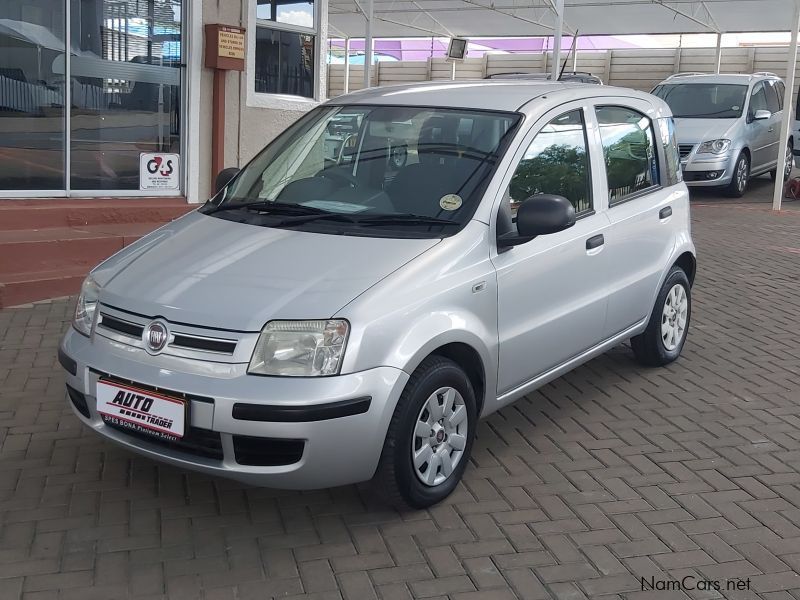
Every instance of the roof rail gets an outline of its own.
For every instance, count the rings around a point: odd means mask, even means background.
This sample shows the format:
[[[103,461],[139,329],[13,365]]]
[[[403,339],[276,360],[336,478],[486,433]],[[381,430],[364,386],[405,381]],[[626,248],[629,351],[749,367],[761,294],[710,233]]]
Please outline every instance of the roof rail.
[[[762,76],[779,77],[778,75],[772,72],[764,71],[760,72],[756,72],[752,74],[755,76]]]
[[[667,77],[668,80],[674,78],[690,76],[701,75],[708,75],[708,73],[700,72],[681,72],[668,76],[670,77]]]

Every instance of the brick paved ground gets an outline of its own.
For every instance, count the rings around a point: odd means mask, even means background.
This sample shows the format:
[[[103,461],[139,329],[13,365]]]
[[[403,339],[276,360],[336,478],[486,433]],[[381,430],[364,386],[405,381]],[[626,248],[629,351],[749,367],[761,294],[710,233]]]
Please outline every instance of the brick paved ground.
[[[60,332],[67,326],[72,303],[63,300],[0,312],[0,598],[63,599],[168,598],[245,599],[278,596],[366,600],[419,598],[486,599],[737,598],[800,599],[800,285],[800,210],[774,215],[760,205],[730,204],[702,194],[695,206],[695,236],[701,253],[693,327],[683,359],[668,369],[644,370],[634,365],[629,349],[621,346],[487,420],[481,426],[465,481],[447,503],[427,511],[397,514],[376,503],[363,488],[349,487],[302,494],[258,489],[161,466],[121,450],[84,431],[65,404],[55,351]],[[641,592],[640,577],[680,579],[686,575],[715,580],[750,578],[751,591]]]

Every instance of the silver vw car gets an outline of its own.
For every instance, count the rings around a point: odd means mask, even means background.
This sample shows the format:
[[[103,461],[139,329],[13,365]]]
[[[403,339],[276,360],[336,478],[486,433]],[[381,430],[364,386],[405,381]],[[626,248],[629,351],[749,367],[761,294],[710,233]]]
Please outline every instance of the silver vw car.
[[[785,182],[792,173],[794,141],[791,137],[785,150],[780,150],[780,126],[784,100],[785,86],[780,78],[771,73],[715,75],[689,73],[672,76],[655,88],[652,93],[666,101],[674,114],[684,178],[688,186],[718,187],[731,197],[740,197],[745,193],[750,178],[769,172],[774,181],[780,174]]]
[[[59,361],[67,372],[67,397],[79,419],[99,434],[133,451],[178,466],[271,487],[305,489],[340,485],[374,479],[389,502],[424,508],[452,493],[468,465],[478,420],[628,339],[640,364],[659,367],[677,359],[686,341],[691,312],[691,288],[696,266],[687,189],[682,181],[674,127],[668,105],[651,95],[609,87],[526,81],[475,81],[384,87],[340,97],[312,110],[272,142],[202,207],[148,235],[96,267],[83,284],[72,326],[60,344]]]

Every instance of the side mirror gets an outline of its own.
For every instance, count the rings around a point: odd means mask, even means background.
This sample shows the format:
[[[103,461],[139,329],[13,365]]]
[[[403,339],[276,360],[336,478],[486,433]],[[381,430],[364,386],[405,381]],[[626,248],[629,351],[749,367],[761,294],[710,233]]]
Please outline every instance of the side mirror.
[[[772,115],[770,111],[761,109],[754,112],[753,121],[765,120],[770,119]]]
[[[541,194],[533,196],[521,203],[517,212],[516,220],[517,232],[512,232],[499,236],[497,244],[501,247],[506,247],[524,244],[538,236],[558,232],[573,226],[576,221],[575,207],[563,196]]]
[[[240,171],[240,169],[235,167],[229,167],[231,168],[226,168],[219,172],[215,179],[215,186],[214,193],[216,194],[226,186]]]

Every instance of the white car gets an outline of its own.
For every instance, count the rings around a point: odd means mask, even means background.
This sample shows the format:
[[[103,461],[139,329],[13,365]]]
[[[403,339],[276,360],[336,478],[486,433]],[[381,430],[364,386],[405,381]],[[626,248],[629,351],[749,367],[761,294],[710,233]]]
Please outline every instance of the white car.
[[[375,478],[390,501],[424,508],[453,491],[467,467],[478,420],[628,339],[639,362],[652,367],[675,361],[685,344],[691,313],[691,287],[696,267],[687,188],[682,181],[672,118],[667,104],[651,95],[611,87],[524,81],[479,81],[413,85],[373,89],[337,98],[313,110],[284,132],[202,207],[134,243],[94,269],[83,285],[73,324],[61,343],[58,358],[67,372],[67,394],[77,417],[101,436],[158,461],[265,486],[306,489],[342,485]],[[330,153],[330,131],[342,125],[341,114],[355,124],[341,152]],[[400,169],[392,151],[400,145],[407,149]]]

